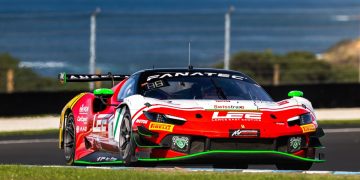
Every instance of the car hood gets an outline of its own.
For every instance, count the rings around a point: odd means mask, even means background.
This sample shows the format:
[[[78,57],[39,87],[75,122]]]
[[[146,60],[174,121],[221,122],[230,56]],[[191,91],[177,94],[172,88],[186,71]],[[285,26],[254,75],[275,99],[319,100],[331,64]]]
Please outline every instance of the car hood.
[[[148,103],[152,105],[160,105],[174,107],[179,108],[192,109],[196,109],[226,111],[258,111],[264,109],[276,109],[290,107],[295,105],[299,105],[299,101],[297,99],[293,98],[278,102],[263,101],[243,100],[200,100],[196,99],[192,100],[180,100],[176,99],[164,100],[160,100],[152,98],[142,97],[143,103]]]
[[[236,100],[200,100],[196,99],[192,100],[161,100],[152,98],[144,97],[140,95],[135,95],[125,99],[125,101],[129,106],[133,114],[142,110],[146,111],[151,109],[166,108],[175,109],[184,111],[205,111],[209,112],[216,111],[225,111],[229,112],[238,111],[251,112],[255,111],[260,112],[258,111],[276,114],[283,119],[285,119],[304,113],[297,111],[291,111],[295,108],[307,109],[307,111],[313,112],[313,110],[310,102],[304,98],[298,97],[292,98],[277,102],[262,101]],[[290,110],[291,112],[287,111]]]

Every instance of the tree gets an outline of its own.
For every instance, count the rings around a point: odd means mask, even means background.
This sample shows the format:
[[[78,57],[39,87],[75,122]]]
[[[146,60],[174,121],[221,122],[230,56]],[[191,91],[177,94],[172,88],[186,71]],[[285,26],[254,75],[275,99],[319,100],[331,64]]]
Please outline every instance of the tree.
[[[6,72],[9,68],[14,70],[14,77],[15,91],[40,91],[63,90],[78,90],[82,89],[82,90],[87,88],[87,84],[85,83],[70,84],[65,87],[58,82],[56,78],[46,77],[41,76],[29,68],[19,68],[19,60],[8,53],[2,53],[0,56],[0,78],[1,82],[6,82]],[[2,92],[6,91],[6,87],[5,83],[0,83],[0,91]]]
[[[279,64],[280,68],[280,82],[283,84],[315,83],[323,83],[332,82],[337,79],[335,74],[334,69],[330,64],[324,61],[318,60],[314,54],[309,52],[296,51],[285,54],[275,54],[270,51],[266,51],[262,52],[240,52],[233,55],[231,59],[231,69],[243,72],[253,78],[258,82],[262,84],[271,84],[273,80],[274,68],[274,64]],[[222,68],[222,63],[218,63],[215,67]]]

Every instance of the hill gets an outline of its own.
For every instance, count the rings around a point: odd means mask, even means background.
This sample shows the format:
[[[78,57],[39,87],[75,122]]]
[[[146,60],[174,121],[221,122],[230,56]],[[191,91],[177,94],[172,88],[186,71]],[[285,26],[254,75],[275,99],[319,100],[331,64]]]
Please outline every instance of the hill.
[[[323,53],[322,58],[323,59],[328,62],[337,65],[349,65],[357,67],[359,62],[360,54],[360,37],[359,39],[349,40],[344,40],[339,42],[331,47],[325,52]]]

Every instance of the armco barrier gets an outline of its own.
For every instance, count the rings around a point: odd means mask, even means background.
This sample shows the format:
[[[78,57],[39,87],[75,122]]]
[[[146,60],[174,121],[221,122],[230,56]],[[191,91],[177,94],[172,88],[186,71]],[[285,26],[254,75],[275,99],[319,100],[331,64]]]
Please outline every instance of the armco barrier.
[[[325,108],[348,107],[360,107],[360,84],[356,83],[350,84],[320,84],[298,85],[293,85],[271,86],[264,86],[265,90],[272,96],[275,101],[278,101],[287,98],[288,91],[295,90],[300,90],[304,92],[304,97],[310,100],[315,108]]]
[[[62,109],[65,105],[72,97],[76,96],[79,92],[65,91],[63,92],[21,92],[8,94],[6,93],[0,93],[0,116],[18,116],[29,115],[50,114],[60,114]]]
[[[264,86],[267,92],[272,96],[275,101],[286,99],[289,91],[294,90],[300,90],[304,92],[304,97],[310,100],[315,108],[353,107],[360,107],[360,84],[318,84],[314,85],[292,85],[270,86]],[[27,92],[7,94],[5,93],[0,93],[0,116],[20,116],[25,115],[48,114],[59,114],[62,108],[69,100],[80,92],[70,91],[65,91],[61,92]]]

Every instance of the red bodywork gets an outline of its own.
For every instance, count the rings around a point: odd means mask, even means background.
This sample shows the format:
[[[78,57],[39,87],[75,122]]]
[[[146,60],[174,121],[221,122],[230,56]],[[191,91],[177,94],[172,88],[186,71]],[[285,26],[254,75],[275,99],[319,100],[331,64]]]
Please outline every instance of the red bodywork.
[[[261,132],[257,138],[266,139],[274,139],[285,136],[295,136],[297,135],[304,136],[308,145],[309,141],[309,134],[314,131],[305,134],[303,130],[300,126],[288,126],[286,120],[292,117],[310,112],[309,110],[300,105],[278,109],[268,109],[264,108],[257,111],[237,111],[233,112],[238,117],[233,120],[231,118],[218,120],[213,119],[215,111],[217,117],[226,117],[230,111],[212,110],[202,110],[198,108],[185,108],[183,109],[169,106],[159,105],[159,108],[155,105],[149,112],[165,114],[169,114],[186,119],[186,123],[182,125],[171,125],[171,130],[152,129],[151,131],[159,135],[155,137],[143,137],[147,140],[156,144],[160,144],[165,137],[170,134],[180,135],[199,136],[212,139],[221,138],[229,138],[229,129],[255,129]],[[98,132],[94,132],[93,129],[96,125],[99,115],[109,114],[108,118],[115,113],[115,106],[108,106],[103,110],[93,114],[93,105],[95,97],[92,93],[87,93],[77,100],[71,110],[74,116],[76,129],[76,147],[75,160],[79,160],[88,155],[101,149],[106,149],[115,153],[118,151],[116,142],[110,142],[108,131],[108,123],[97,127],[105,129],[105,131]],[[137,147],[136,152],[145,151],[150,152],[150,158],[167,158],[187,155],[185,153],[179,152],[169,149],[162,149]],[[142,126],[149,129],[152,122],[143,114],[143,110],[147,107],[145,106],[132,115],[133,126],[132,127],[134,132],[138,132],[138,127]],[[109,104],[122,104],[116,99],[119,92],[126,79],[112,88],[115,94],[107,100]],[[248,113],[261,113],[261,120],[253,119],[253,120],[238,118]],[[306,153],[304,149],[292,154],[304,157]],[[86,147],[85,140],[90,141],[91,147]],[[313,128],[317,128],[317,123],[313,121]],[[288,102],[282,101],[277,104],[283,105]],[[239,138],[252,138],[244,136]]]
[[[276,103],[268,102],[272,105],[257,106],[254,100],[249,102],[256,105],[257,109],[244,108],[239,101],[221,100],[207,100],[213,104],[239,103],[236,109],[217,108],[207,109],[202,106],[182,106],[176,103],[181,102],[175,100],[173,104],[166,101],[154,100],[152,104],[131,102],[139,105],[132,109],[128,103],[117,100],[120,91],[127,80],[125,79],[112,88],[114,93],[111,97],[106,99],[107,106],[100,102],[98,97],[91,93],[85,93],[81,94],[68,103],[63,110],[60,128],[60,147],[63,147],[63,129],[67,115],[71,112],[74,116],[76,139],[74,161],[86,161],[99,162],[119,160],[118,156],[119,152],[119,143],[115,136],[120,117],[119,110],[126,105],[131,111],[132,131],[136,146],[135,151],[137,159],[155,159],[180,157],[195,153],[221,149],[234,150],[230,147],[239,147],[242,142],[255,145],[244,150],[259,150],[259,146],[263,146],[273,151],[278,151],[308,160],[305,158],[315,159],[315,146],[319,144],[318,138],[313,135],[317,132],[318,126],[310,103],[293,103],[297,100],[286,100]],[[201,148],[182,151],[172,147],[176,138],[188,137],[200,144]],[[174,118],[177,123],[156,122],[144,113],[160,114],[170,118]],[[295,117],[299,117],[308,113],[312,119],[304,125],[296,124],[290,124],[289,120]],[[290,138],[301,138],[301,144],[294,146],[302,146],[297,151],[289,151]],[[114,158],[106,155],[106,153],[114,154]],[[191,141],[187,146],[193,146]]]

